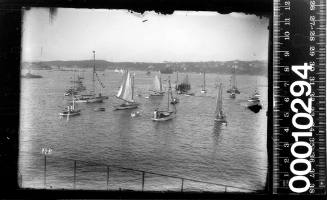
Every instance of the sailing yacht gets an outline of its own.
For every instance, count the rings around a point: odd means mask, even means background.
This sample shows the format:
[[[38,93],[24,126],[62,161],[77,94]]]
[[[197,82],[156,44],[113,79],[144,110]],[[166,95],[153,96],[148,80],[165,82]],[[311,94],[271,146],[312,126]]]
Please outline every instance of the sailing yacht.
[[[116,96],[115,97],[124,101],[124,103],[120,105],[114,107],[116,111],[117,110],[121,110],[137,108],[139,105],[139,103],[135,102],[134,97],[134,75],[132,75],[127,71],[126,71],[123,76],[123,80],[121,85]]]
[[[169,105],[170,97],[172,94],[171,86],[170,83],[170,79],[169,81],[169,88],[167,94],[168,101],[167,102],[167,110],[161,110],[155,109],[152,120],[155,121],[161,122],[162,121],[167,121],[172,119],[176,117],[176,108],[174,105],[174,111],[170,111],[169,109]]]
[[[176,71],[176,75],[175,86],[175,90],[178,94],[178,88],[179,81],[178,77],[179,79],[178,75],[178,71]]]
[[[93,51],[93,66],[92,83],[92,91],[90,91],[90,94],[86,94],[75,96],[75,101],[78,103],[102,103],[104,99],[108,99],[108,96],[104,96],[100,93],[97,94],[99,95],[96,95],[95,90],[95,76],[103,89],[104,87],[104,86],[102,82],[100,80],[97,73],[96,74],[95,65],[95,51]]]
[[[201,93],[207,93],[206,86],[205,76],[205,72],[203,72],[203,83]]]
[[[222,105],[222,83],[220,83],[217,95],[216,107],[215,116],[215,121],[222,123],[227,123],[226,117],[224,113],[223,114]]]
[[[230,89],[227,90],[227,93],[230,93],[230,97],[233,98],[237,97],[236,96],[236,94],[240,94],[240,92],[238,88],[237,89],[236,74],[236,65],[235,65],[233,66],[232,67],[232,75],[230,81]]]
[[[163,96],[165,92],[163,91],[162,86],[161,76],[159,77],[156,75],[154,78],[154,88],[153,90],[149,90],[153,92],[149,95],[152,96]]]

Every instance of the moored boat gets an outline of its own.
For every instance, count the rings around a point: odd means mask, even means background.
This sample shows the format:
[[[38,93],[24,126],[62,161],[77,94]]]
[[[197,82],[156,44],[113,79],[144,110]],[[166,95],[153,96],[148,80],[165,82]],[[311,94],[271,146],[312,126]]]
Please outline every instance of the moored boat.
[[[67,106],[67,108],[63,111],[58,114],[61,116],[67,116],[67,117],[80,115],[81,110],[77,109],[76,110],[75,103],[75,102],[74,99],[72,105]]]
[[[170,120],[176,117],[176,109],[175,105],[173,105],[174,109],[174,111],[170,111],[169,108],[170,95],[172,95],[172,93],[170,83],[170,79],[169,81],[169,88],[167,94],[168,101],[167,104],[167,110],[161,110],[155,109],[152,120],[155,121],[159,122],[166,121]]]
[[[260,99],[260,95],[256,89],[254,93],[250,98],[249,96],[247,107],[252,111],[256,113],[257,113],[262,109],[262,105]]]
[[[138,107],[139,105],[139,103],[135,102],[134,97],[134,75],[131,75],[127,70],[123,75],[123,80],[121,85],[116,96],[114,96],[123,101],[125,102],[119,105],[113,107],[115,108],[113,109],[118,110],[133,109]]]
[[[95,51],[93,51],[93,65],[92,82],[92,89],[89,94],[84,94],[76,96],[75,97],[75,101],[78,103],[102,103],[104,99],[108,99],[108,96],[105,96],[100,93],[100,91],[96,96],[95,87],[95,78],[97,78],[98,82],[99,82],[101,87],[104,88],[104,86],[100,79],[99,78],[97,72],[96,74],[95,57]]]
[[[103,107],[98,107],[100,108],[95,108],[94,111],[105,111],[105,108]]]

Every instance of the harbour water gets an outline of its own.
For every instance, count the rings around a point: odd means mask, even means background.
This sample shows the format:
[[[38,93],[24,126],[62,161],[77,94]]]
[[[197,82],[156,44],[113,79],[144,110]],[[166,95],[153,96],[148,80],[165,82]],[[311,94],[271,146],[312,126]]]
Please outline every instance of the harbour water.
[[[214,117],[217,90],[214,85],[218,74],[206,74],[207,94],[200,94],[203,75],[196,73],[188,73],[190,83],[195,96],[187,96],[179,95],[180,102],[177,106],[177,117],[170,121],[160,123],[151,121],[154,109],[158,107],[163,109],[167,108],[167,97],[145,98],[149,93],[155,72],[149,76],[143,71],[135,71],[135,87],[136,99],[141,105],[135,110],[114,111],[113,106],[123,102],[114,97],[120,85],[122,74],[116,73],[112,70],[98,71],[99,77],[106,87],[102,89],[102,95],[108,95],[109,99],[100,104],[77,104],[82,111],[80,116],[72,117],[68,120],[59,117],[58,113],[66,106],[70,98],[64,96],[64,91],[71,86],[71,81],[74,73],[70,71],[60,71],[42,70],[32,72],[42,75],[42,79],[21,79],[20,147],[19,169],[23,188],[44,188],[44,171],[42,148],[51,148],[52,152],[47,157],[47,187],[55,189],[72,189],[72,173],[73,163],[67,159],[112,165],[146,171],[233,186],[248,188],[252,190],[262,190],[265,184],[267,169],[266,135],[267,131],[267,77],[259,76],[237,75],[237,84],[241,94],[236,95],[236,99],[230,99],[226,91],[229,86],[230,75],[219,75],[219,79],[223,84],[223,106],[228,122],[227,126],[215,124]],[[107,189],[106,180],[106,168],[101,166],[78,163],[76,189],[91,189],[100,190]],[[127,175],[120,170],[113,171],[110,180],[110,189],[127,189],[140,190],[140,175],[133,172]],[[147,177],[145,190],[178,190],[181,182],[167,178],[153,176]],[[252,95],[256,87],[261,95],[263,109],[258,113],[254,113],[245,107],[248,97]],[[194,182],[185,182],[184,187],[189,190],[223,191],[223,188],[212,187]],[[84,85],[91,90],[91,71],[87,69],[84,73]],[[175,84],[176,74],[162,74],[164,88],[167,88],[167,80],[170,75],[171,82]],[[129,117],[132,111],[140,111],[141,115],[134,118]],[[101,112],[93,111],[99,107],[105,107],[107,111]],[[179,80],[183,79],[185,73],[179,73]]]

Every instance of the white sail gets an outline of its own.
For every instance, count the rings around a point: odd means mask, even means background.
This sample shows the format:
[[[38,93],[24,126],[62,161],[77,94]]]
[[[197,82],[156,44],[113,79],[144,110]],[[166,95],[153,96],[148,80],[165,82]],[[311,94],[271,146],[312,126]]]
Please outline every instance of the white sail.
[[[119,98],[129,102],[134,102],[133,97],[133,87],[132,78],[129,72],[125,72],[123,76],[123,80],[121,85],[116,96]]]
[[[154,78],[154,89],[155,91],[162,92],[162,87],[161,78],[160,78],[156,75]]]
[[[220,83],[217,95],[216,110],[216,115],[219,117],[221,117],[221,114],[223,114],[222,107],[222,83]]]

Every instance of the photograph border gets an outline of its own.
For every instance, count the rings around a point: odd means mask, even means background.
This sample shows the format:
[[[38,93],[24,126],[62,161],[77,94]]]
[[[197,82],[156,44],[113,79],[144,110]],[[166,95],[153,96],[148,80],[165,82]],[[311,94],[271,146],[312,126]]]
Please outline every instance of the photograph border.
[[[2,85],[0,114],[2,123],[1,127],[0,146],[1,163],[0,168],[0,177],[2,182],[1,197],[10,198],[10,197],[17,198],[40,197],[47,198],[123,198],[199,198],[246,199],[272,199],[277,197],[272,194],[273,179],[272,181],[272,166],[273,162],[272,147],[272,108],[273,90],[272,77],[273,73],[272,60],[273,49],[272,47],[273,33],[272,29],[273,17],[273,0],[179,0],[162,0],[158,1],[154,0],[112,0],[108,1],[102,0],[66,0],[62,1],[58,0],[44,1],[38,0],[12,1],[8,0],[0,2],[0,65],[2,69],[6,68],[1,75],[1,85]],[[142,14],[146,11],[154,11],[161,14],[172,14],[174,10],[195,11],[213,11],[223,14],[227,14],[233,12],[241,12],[247,14],[254,14],[260,17],[269,17],[268,65],[268,98],[267,121],[267,151],[268,159],[267,179],[265,188],[262,192],[254,193],[222,193],[204,192],[200,193],[188,192],[150,192],[128,191],[95,191],[79,190],[75,191],[67,190],[19,189],[18,184],[18,159],[19,137],[19,117],[20,95],[20,76],[21,54],[21,45],[23,14],[22,7],[27,9],[31,7],[39,7],[50,8],[50,12],[55,12],[55,8],[68,8],[125,9]],[[308,198],[304,196],[297,198]]]

